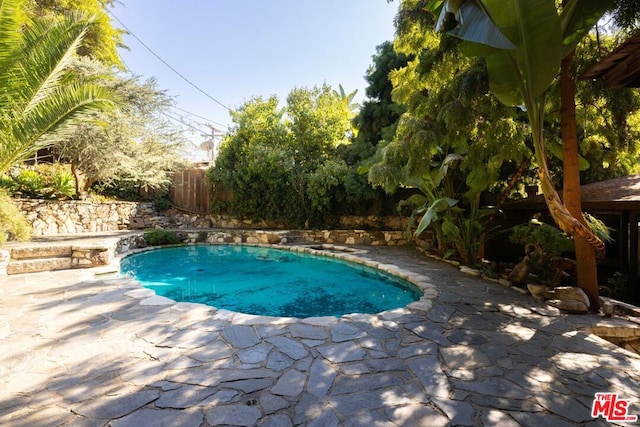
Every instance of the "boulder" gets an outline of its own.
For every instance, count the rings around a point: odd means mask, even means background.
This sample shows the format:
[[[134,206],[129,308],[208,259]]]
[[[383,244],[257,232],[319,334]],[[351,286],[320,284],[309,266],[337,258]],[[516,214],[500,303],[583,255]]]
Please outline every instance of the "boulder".
[[[544,299],[546,294],[554,289],[546,285],[540,284],[529,283],[528,285],[527,283],[527,288],[533,297],[539,299]]]
[[[589,306],[584,304],[582,301],[572,300],[561,300],[558,299],[554,300],[548,300],[547,303],[552,306],[564,311],[572,313],[581,314],[587,313],[589,309]]]
[[[581,288],[568,286],[564,286],[562,287],[557,287],[545,293],[545,299],[568,301],[576,301],[580,302],[588,307],[591,305],[588,298],[584,291]]]

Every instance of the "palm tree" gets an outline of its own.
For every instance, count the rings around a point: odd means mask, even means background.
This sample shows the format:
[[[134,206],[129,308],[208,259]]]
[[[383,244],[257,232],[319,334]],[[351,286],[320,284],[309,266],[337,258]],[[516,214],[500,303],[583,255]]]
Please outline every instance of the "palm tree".
[[[81,76],[70,71],[68,66],[89,27],[95,22],[95,18],[74,14],[53,21],[49,20],[28,21],[23,12],[24,0],[0,0],[0,175],[12,166],[30,157],[39,150],[60,141],[76,122],[87,118],[91,111],[108,109],[114,105],[110,91],[83,80]]]
[[[358,128],[353,120],[356,115],[360,105],[353,101],[358,91],[358,89],[346,94],[346,92],[341,84],[339,84],[339,92],[333,89],[333,92],[341,101],[346,111],[348,111],[350,115],[350,130],[354,139],[358,134]]]

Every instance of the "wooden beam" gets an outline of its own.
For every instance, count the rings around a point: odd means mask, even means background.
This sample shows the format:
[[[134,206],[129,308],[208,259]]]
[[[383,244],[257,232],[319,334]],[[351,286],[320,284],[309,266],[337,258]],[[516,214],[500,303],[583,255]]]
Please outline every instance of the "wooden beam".
[[[611,69],[605,72],[602,78],[606,86],[611,88],[632,87],[640,87],[640,49],[627,57],[627,59],[619,63]]]

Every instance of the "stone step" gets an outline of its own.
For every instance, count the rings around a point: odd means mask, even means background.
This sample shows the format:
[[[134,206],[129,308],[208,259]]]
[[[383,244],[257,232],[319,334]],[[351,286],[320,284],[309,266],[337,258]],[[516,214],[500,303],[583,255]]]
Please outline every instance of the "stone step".
[[[7,274],[9,275],[26,273],[70,269],[72,268],[72,258],[70,256],[66,257],[40,258],[34,259],[29,259],[11,260],[7,267]]]
[[[34,259],[71,257],[72,253],[72,247],[68,245],[40,245],[38,246],[30,246],[10,248],[10,254],[11,260],[29,260]]]
[[[109,245],[102,243],[88,243],[88,244],[69,246],[70,245],[50,245],[28,246],[11,248],[9,252],[10,256],[6,271],[7,275],[48,271],[69,269],[76,268],[88,268],[106,265],[111,261],[112,255],[112,251]]]

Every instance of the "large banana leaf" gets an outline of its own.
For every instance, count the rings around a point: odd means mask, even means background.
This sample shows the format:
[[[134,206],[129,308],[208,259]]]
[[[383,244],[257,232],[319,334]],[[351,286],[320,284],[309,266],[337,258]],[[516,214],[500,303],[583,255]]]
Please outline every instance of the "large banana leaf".
[[[450,31],[450,34],[465,40],[482,44],[501,49],[515,49],[514,45],[500,30],[493,22],[491,18],[481,6],[480,4],[474,1],[464,1],[455,14],[456,20],[459,24],[457,27]],[[440,19],[443,19],[447,8],[443,8]]]
[[[560,20],[557,14],[554,0],[482,0],[483,4],[498,27],[516,46],[515,50],[510,53],[515,61],[513,65],[520,71],[522,81],[520,82],[522,95],[534,99],[546,91],[558,72],[562,57],[562,38]],[[498,68],[493,68],[493,75],[490,71],[490,78],[494,83],[507,77],[513,72],[507,69],[505,73],[498,73]],[[514,88],[507,88],[506,94],[512,92]]]
[[[500,101],[506,105],[521,105],[525,104],[526,93],[523,93],[522,88],[523,77],[520,73],[520,71],[515,65],[515,60],[510,52],[502,50],[496,50],[495,52],[485,57],[489,78],[489,84],[490,90]]]
[[[546,90],[557,74],[562,57],[571,52],[602,15],[612,7],[613,0],[570,0],[558,16],[555,0],[450,0],[435,0],[428,3],[427,9],[435,13],[443,13],[448,10],[454,10],[459,25],[449,33],[466,41],[461,48],[463,53],[473,56],[485,56],[488,61],[491,90],[502,101],[509,105],[518,105],[520,97],[514,92],[523,92],[522,97],[536,98]],[[518,79],[509,68],[516,68],[519,72]],[[496,54],[501,49],[503,54]]]
[[[532,100],[544,93],[558,73],[562,57],[562,39],[561,22],[557,13],[554,0],[466,0],[465,4],[471,2],[490,19],[469,19],[464,22],[465,32],[461,34],[461,29],[454,29],[452,34],[472,43],[466,43],[463,48],[465,53],[480,56],[485,56],[487,60],[491,90],[501,101],[509,105],[523,104],[523,100]],[[514,48],[501,48],[492,40],[480,40],[475,34],[489,34],[493,25],[511,42]],[[475,37],[468,37],[469,33]]]
[[[573,51],[579,42],[591,29],[602,15],[613,6],[613,0],[573,0],[563,7],[560,17],[563,37],[563,56],[566,56],[569,52]]]
[[[431,223],[439,219],[441,213],[453,208],[459,201],[455,199],[449,198],[444,197],[436,200],[431,203],[426,210],[414,234],[415,236],[419,236]]]

